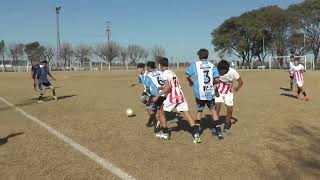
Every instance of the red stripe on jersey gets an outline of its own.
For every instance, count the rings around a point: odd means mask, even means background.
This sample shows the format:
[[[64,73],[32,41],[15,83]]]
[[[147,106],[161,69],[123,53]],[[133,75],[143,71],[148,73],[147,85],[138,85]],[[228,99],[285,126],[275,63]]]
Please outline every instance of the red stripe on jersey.
[[[219,93],[223,94],[227,94],[228,92],[232,92],[232,84],[228,83],[226,83],[220,82],[218,86],[218,89]]]
[[[294,74],[295,80],[298,81],[304,81],[303,74],[303,73],[299,71],[295,71]]]

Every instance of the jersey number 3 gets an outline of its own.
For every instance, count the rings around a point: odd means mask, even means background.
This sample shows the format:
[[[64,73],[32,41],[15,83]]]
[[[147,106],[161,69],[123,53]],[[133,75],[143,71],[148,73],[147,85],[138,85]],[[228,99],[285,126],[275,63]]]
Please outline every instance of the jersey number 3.
[[[211,78],[209,76],[209,70],[206,70],[202,72],[205,73],[205,77],[206,77],[204,81],[205,84],[209,84],[211,82]]]

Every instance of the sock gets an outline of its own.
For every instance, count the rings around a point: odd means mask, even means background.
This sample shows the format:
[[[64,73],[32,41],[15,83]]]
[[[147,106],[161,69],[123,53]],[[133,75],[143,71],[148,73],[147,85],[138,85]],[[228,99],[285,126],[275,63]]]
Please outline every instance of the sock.
[[[162,131],[164,133],[168,133],[168,128],[166,127],[160,127],[160,131]]]
[[[293,88],[293,83],[291,81],[290,86],[291,91]]]
[[[301,89],[299,87],[297,92],[298,96],[301,92]]]
[[[195,134],[199,134],[199,127],[196,125],[195,125],[191,127],[191,132],[193,137]]]
[[[41,100],[43,96],[43,94],[40,94],[39,98],[37,99],[40,100]]]
[[[306,92],[304,91],[302,93],[306,98]]]
[[[195,124],[198,125],[202,124],[201,123],[201,121],[199,120],[195,120]]]
[[[221,132],[221,126],[219,125],[215,125],[215,127],[214,127],[217,132]]]
[[[56,96],[55,90],[53,88],[52,93],[53,91],[53,96]]]

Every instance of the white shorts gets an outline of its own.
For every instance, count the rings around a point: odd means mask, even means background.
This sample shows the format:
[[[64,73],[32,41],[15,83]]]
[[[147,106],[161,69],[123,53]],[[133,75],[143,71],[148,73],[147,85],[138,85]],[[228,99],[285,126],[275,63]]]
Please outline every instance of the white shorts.
[[[299,87],[303,87],[304,82],[302,81],[296,81],[297,86]]]
[[[171,103],[169,99],[168,97],[163,103],[163,107],[164,111],[169,112],[171,112],[175,107],[178,112],[182,112],[189,111],[188,105],[187,101],[185,101],[179,104],[175,103]]]
[[[225,105],[229,106],[233,106],[233,93],[229,92],[231,93],[224,94],[220,94],[220,95],[219,97],[215,97],[215,102],[218,103],[225,103]]]

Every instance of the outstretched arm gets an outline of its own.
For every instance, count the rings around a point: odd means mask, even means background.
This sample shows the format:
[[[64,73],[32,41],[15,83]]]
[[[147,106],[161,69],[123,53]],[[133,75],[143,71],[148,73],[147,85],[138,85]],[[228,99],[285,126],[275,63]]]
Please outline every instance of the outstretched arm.
[[[48,75],[54,80],[56,80],[52,75],[49,70]]]
[[[240,89],[243,85],[243,80],[240,78],[236,80],[237,82],[237,87],[234,88],[235,92],[239,91]]]
[[[186,78],[188,82],[190,87],[194,86],[193,85],[193,81],[192,78],[188,75],[186,75]]]

